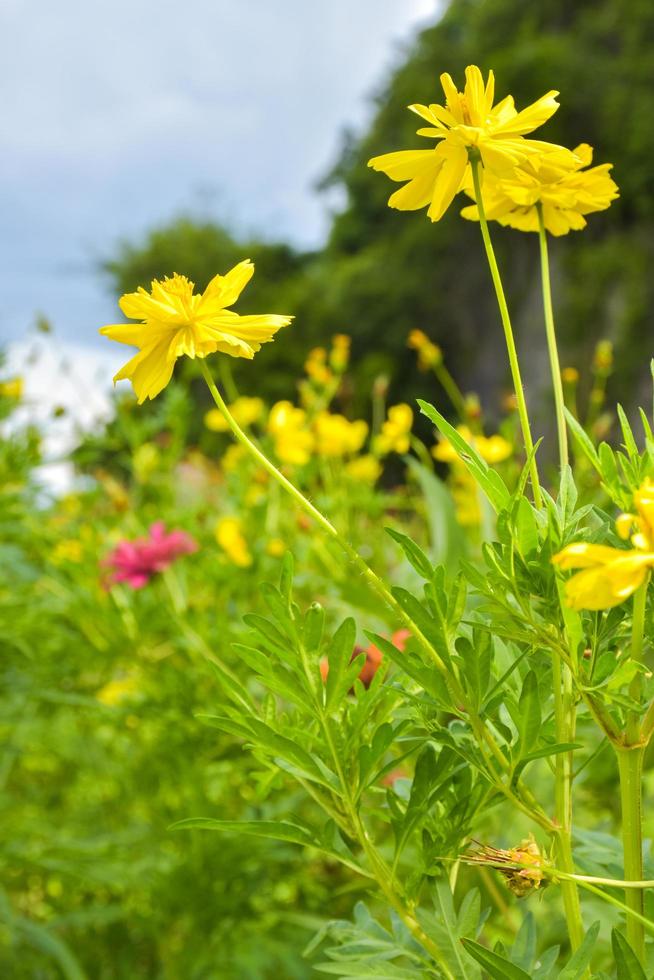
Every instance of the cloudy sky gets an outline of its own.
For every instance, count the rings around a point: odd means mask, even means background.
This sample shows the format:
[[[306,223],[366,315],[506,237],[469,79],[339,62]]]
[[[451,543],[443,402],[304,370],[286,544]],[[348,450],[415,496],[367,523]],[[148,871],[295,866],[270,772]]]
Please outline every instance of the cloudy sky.
[[[112,254],[119,239],[138,240],[146,230],[184,210],[228,220],[239,228],[312,246],[319,243],[326,227],[325,204],[311,188],[336,155],[343,126],[362,126],[370,112],[369,98],[419,26],[433,21],[440,0],[184,0],[91,0],[2,0],[0,7],[0,78],[5,95],[0,121],[2,152],[0,167],[1,251],[0,344],[22,339],[38,311],[52,319],[59,341],[98,348],[97,326],[115,318],[112,301],[95,267],[99,259]]]

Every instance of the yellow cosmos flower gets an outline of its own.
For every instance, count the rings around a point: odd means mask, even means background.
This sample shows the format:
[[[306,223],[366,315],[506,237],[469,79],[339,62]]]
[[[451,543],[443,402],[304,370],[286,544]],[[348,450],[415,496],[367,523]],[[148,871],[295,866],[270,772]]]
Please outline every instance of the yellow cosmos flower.
[[[343,334],[335,334],[332,339],[332,346],[329,359],[331,367],[340,375],[344,372],[349,362],[351,342],[351,338],[347,335]]]
[[[280,328],[291,322],[292,317],[269,314],[241,316],[228,309],[237,299],[254,272],[254,265],[246,259],[224,275],[215,275],[202,295],[194,293],[194,284],[185,277],[177,274],[162,281],[153,280],[150,293],[143,289],[123,295],[118,303],[126,316],[141,323],[108,325],[100,329],[100,333],[118,342],[139,347],[139,352],[114,376],[114,381],[130,379],[140,405],[146,398],[154,398],[170,381],[176,359],[183,355],[202,358],[216,352],[252,359],[263,343],[269,342]]]
[[[327,352],[325,348],[320,347],[312,349],[309,353],[305,362],[305,372],[312,381],[318,385],[324,386],[330,383],[333,377],[332,372],[327,363]]]
[[[237,423],[242,427],[248,427],[258,421],[262,417],[265,406],[262,398],[242,396],[236,399],[229,407],[229,411]],[[219,409],[215,408],[208,411],[204,417],[205,426],[213,432],[229,432],[229,427],[223,414]]]
[[[272,557],[282,557],[285,553],[287,549],[286,543],[280,538],[271,538],[266,544],[266,553]]]
[[[123,701],[132,697],[139,689],[138,679],[133,674],[125,677],[112,680],[103,686],[96,694],[96,699],[106,706],[115,707]]]
[[[566,596],[568,604],[575,609],[602,610],[618,605],[634,593],[645,580],[650,569],[654,567],[654,483],[648,478],[634,495],[636,514],[621,514],[616,521],[616,530],[623,540],[629,539],[633,548],[629,550],[587,543],[576,543],[568,546],[553,557],[552,561],[563,570],[581,569],[566,582]]]
[[[246,540],[242,532],[242,521],[236,517],[223,517],[216,523],[215,532],[216,541],[234,564],[240,567],[250,567],[253,562]]]
[[[349,477],[357,482],[374,485],[381,475],[382,467],[378,459],[374,456],[370,454],[365,454],[348,462],[346,466],[346,471]]]
[[[501,462],[510,457],[512,453],[512,446],[507,440],[498,434],[488,437],[477,434],[473,434],[467,426],[458,426],[456,431],[470,446],[474,448],[487,463],[493,464]],[[432,449],[432,454],[439,462],[456,463],[460,461],[459,453],[448,439],[442,438]]]
[[[357,453],[365,441],[368,431],[368,426],[365,421],[359,420],[352,422],[342,415],[338,414],[333,414],[327,411],[320,411],[314,419],[314,428],[316,440],[316,450],[319,455],[326,457],[340,457]]]
[[[24,383],[22,377],[17,376],[13,378],[0,382],[0,396],[2,396],[15,401],[19,401],[22,397],[23,393]]]
[[[449,73],[441,74],[440,79],[446,98],[446,105],[411,105],[410,109],[430,124],[417,134],[440,141],[435,149],[397,151],[372,158],[368,165],[374,169],[386,173],[393,181],[408,182],[389,199],[389,206],[404,210],[417,210],[428,206],[428,217],[437,222],[470,176],[469,149],[479,153],[485,171],[502,176],[511,175],[517,166],[546,149],[556,149],[565,157],[571,153],[563,148],[524,137],[547,121],[558,108],[557,91],[551,91],[520,112],[515,109],[514,100],[509,95],[494,106],[494,74],[490,70],[486,84],[478,67],[470,66],[465,70],[466,84],[463,92],[459,92]]]
[[[283,400],[277,403],[271,409],[268,421],[268,430],[273,437],[275,452],[280,461],[295,465],[304,465],[309,461],[315,442],[313,433],[307,428],[307,417],[305,411],[296,407],[291,402]]]
[[[421,371],[425,371],[432,367],[439,365],[442,361],[442,352],[440,347],[432,342],[422,330],[414,329],[408,334],[407,345],[410,349],[414,349],[418,354],[418,366]]]
[[[487,219],[527,232],[539,232],[538,204],[542,207],[545,228],[552,235],[561,236],[572,230],[581,230],[587,225],[584,215],[607,209],[619,194],[617,186],[610,176],[611,164],[604,164],[587,169],[592,161],[593,149],[587,144],[581,144],[574,149],[575,160],[564,162],[558,153],[545,153],[529,160],[507,177],[498,177],[492,173],[484,177],[483,200]],[[470,220],[479,220],[477,204],[462,209],[461,215]],[[474,199],[474,190],[471,182],[464,190]]]
[[[221,463],[223,470],[228,473],[235,472],[240,469],[245,462],[249,457],[247,450],[239,443],[234,442],[227,446],[222,456]]]
[[[83,554],[83,550],[81,542],[76,539],[66,539],[58,542],[53,551],[51,557],[54,564],[76,563],[82,562]]]
[[[375,452],[379,455],[386,455],[391,452],[404,453],[408,452],[410,444],[410,437],[413,420],[413,413],[411,407],[405,403],[401,403],[389,408],[386,419],[382,425],[381,430],[374,443]]]

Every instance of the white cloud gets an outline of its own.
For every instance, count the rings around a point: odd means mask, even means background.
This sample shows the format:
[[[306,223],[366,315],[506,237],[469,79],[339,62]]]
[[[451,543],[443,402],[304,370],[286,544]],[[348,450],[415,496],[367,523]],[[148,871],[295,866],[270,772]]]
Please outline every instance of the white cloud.
[[[313,183],[331,164],[339,147],[339,133],[345,124],[362,125],[369,110],[368,96],[398,56],[396,44],[436,11],[437,0],[275,0],[186,0],[182,6],[172,0],[60,0],[55,5],[36,0],[4,0],[0,14],[0,86],[15,95],[4,103],[0,123],[3,150],[0,194],[3,228],[0,256],[5,283],[0,311],[0,340],[22,336],[36,309],[51,316],[63,337],[90,345],[97,343],[95,328],[113,314],[93,271],[93,257],[111,255],[119,238],[137,238],[185,208],[228,219],[246,228],[309,245],[318,244],[327,224],[326,203],[314,195]]]

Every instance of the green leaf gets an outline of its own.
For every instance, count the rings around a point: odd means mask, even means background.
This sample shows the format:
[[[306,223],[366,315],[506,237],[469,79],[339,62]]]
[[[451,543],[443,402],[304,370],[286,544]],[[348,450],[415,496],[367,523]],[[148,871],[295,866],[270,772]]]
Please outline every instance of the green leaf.
[[[530,980],[530,975],[507,959],[490,950],[478,943],[468,938],[462,938],[461,942],[466,950],[477,962],[483,966],[493,980]]]
[[[515,532],[519,549],[521,554],[526,557],[538,549],[540,541],[538,527],[533,507],[526,497],[521,497],[518,502],[514,519]]]
[[[312,654],[317,654],[320,650],[324,630],[325,612],[323,607],[318,602],[314,602],[308,609],[304,618],[303,631],[303,644],[306,651]]]
[[[284,555],[282,561],[282,568],[280,578],[280,584],[279,588],[280,592],[290,607],[292,599],[292,591],[294,571],[294,559],[291,552],[287,551]]]
[[[450,665],[450,657],[447,642],[442,625],[433,618],[423,604],[411,593],[407,590],[399,587],[394,587],[391,592],[404,611],[434,649],[444,664]]]
[[[10,924],[22,934],[24,941],[31,946],[55,961],[59,967],[64,980],[87,980],[87,975],[69,947],[63,940],[44,927],[21,916],[13,916]]]
[[[492,506],[498,512],[509,507],[511,496],[508,489],[496,471],[492,470],[477,452],[435,408],[425,401],[417,399],[422,412],[436,425],[439,430],[450,442],[487,497]]]
[[[534,968],[532,975],[532,980],[550,980],[557,960],[560,952],[560,945],[550,947],[538,956],[538,966]]]
[[[533,914],[529,911],[524,918],[513,945],[511,952],[511,959],[515,965],[528,971],[531,969],[535,957],[536,949],[536,932]]]
[[[449,704],[449,694],[441,673],[437,669],[434,665],[425,663],[421,658],[407,648],[402,652],[386,638],[367,630],[366,635],[382,652],[387,657],[399,667],[403,672],[414,680],[440,704]]]
[[[519,720],[518,724],[521,750],[529,750],[530,746],[536,743],[539,735],[541,724],[541,708],[537,674],[531,669],[525,677],[519,701]]]
[[[596,921],[588,930],[581,945],[574,954],[563,969],[558,975],[557,980],[580,980],[589,965],[595,946],[600,926],[600,922]]]
[[[309,847],[327,854],[365,877],[372,877],[366,870],[360,867],[354,859],[350,857],[344,846],[337,848],[328,845],[313,829],[288,821],[232,821],[209,818],[188,818],[171,824],[170,830],[190,829],[200,829],[231,833],[235,833],[297,844],[304,847]]]
[[[183,819],[172,824],[170,829],[174,830],[183,829],[203,829],[244,834],[295,843],[304,846],[313,846],[315,841],[315,833],[307,828],[300,825],[286,821],[231,821],[200,817]]]
[[[326,689],[326,707],[330,708],[334,705],[339,703],[352,685],[351,671],[349,669],[354,651],[356,636],[356,625],[352,617],[347,617],[333,635],[328,652],[329,671],[327,676]],[[363,664],[361,663],[353,676],[357,677]]]
[[[616,407],[624,441],[624,444],[630,459],[639,458],[639,453],[638,448],[634,438],[633,433],[625,412],[619,402]]]
[[[431,580],[433,573],[433,565],[424,552],[410,537],[393,528],[386,526],[383,530],[401,546],[408,561],[420,576],[427,581]]]
[[[574,751],[583,747],[580,743],[550,743],[526,755],[521,757],[521,763],[527,763],[539,759],[566,752]]]
[[[566,407],[565,412],[568,425],[573,435],[579,446],[598,473],[602,474],[600,460],[596,450],[590,438],[582,426],[570,411]]]
[[[647,980],[646,976],[638,959],[624,936],[616,929],[612,929],[611,942],[617,970],[617,980]]]

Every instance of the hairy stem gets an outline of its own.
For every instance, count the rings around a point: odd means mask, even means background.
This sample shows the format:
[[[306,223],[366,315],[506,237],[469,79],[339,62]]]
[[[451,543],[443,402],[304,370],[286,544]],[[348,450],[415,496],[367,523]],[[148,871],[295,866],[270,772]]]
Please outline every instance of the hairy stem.
[[[542,207],[539,202],[537,208],[539,219],[539,231],[542,287],[544,314],[548,349],[554,397],[559,450],[560,469],[563,471],[568,462],[568,447],[564,405],[564,398],[553,313],[547,237],[543,218]]]
[[[481,232],[502,321],[512,377],[517,403],[517,409],[522,431],[524,444],[527,455],[531,457],[530,468],[530,475],[535,503],[538,508],[543,504],[536,462],[533,453],[534,446],[530,426],[512,325],[497,262],[491,240],[484,208],[479,173],[480,160],[472,156],[470,161],[476,202],[478,209]]]
[[[557,863],[568,874],[574,874],[572,847],[572,802],[573,760],[570,751],[557,754],[555,762],[555,810],[557,825],[556,845]],[[557,655],[552,655],[552,669],[557,743],[568,743],[574,740],[575,720],[571,673],[567,666],[561,663]],[[576,882],[563,878],[561,885],[564,907],[571,947],[574,951],[581,945],[584,935],[579,896]]]
[[[617,752],[619,770],[622,816],[622,827],[624,862],[624,873],[626,881],[641,881],[643,876],[642,839],[642,766],[645,747],[638,746],[621,750]],[[635,915],[627,916],[626,925],[628,941],[640,962],[644,964],[644,931],[642,922],[636,916],[643,916],[643,893],[641,889],[625,888],[625,904]]]

